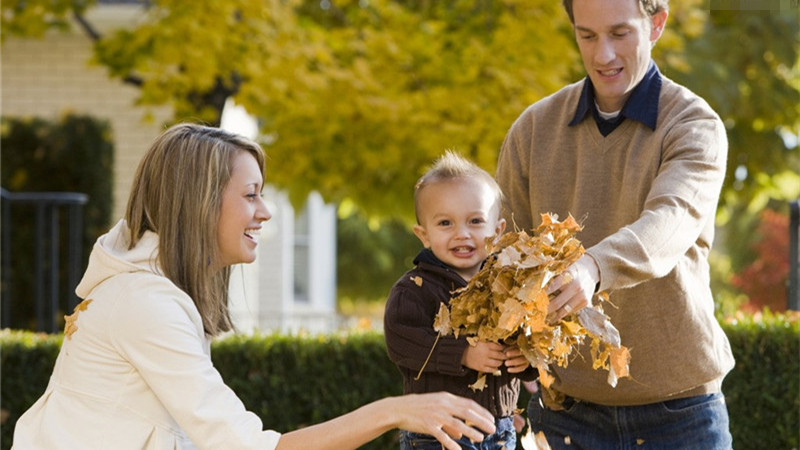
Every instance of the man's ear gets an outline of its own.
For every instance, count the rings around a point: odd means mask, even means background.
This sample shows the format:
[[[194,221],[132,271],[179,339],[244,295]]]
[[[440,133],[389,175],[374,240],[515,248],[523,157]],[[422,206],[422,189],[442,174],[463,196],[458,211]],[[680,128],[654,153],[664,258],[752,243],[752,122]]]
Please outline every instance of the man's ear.
[[[651,27],[650,42],[655,43],[659,39],[662,34],[667,21],[668,14],[668,10],[663,10],[651,16]]]
[[[419,239],[425,248],[430,248],[430,243],[428,239],[426,230],[422,225],[416,224],[418,225],[414,225],[413,230],[414,233]]]

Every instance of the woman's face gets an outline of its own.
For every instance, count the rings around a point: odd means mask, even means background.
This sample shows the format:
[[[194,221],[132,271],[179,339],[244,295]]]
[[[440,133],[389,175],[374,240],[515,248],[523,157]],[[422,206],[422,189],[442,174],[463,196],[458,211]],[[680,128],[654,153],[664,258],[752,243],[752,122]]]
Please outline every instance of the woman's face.
[[[260,168],[254,156],[246,151],[240,151],[234,158],[231,178],[223,192],[217,235],[222,267],[240,263],[249,263],[254,261],[256,257],[256,250],[262,222],[269,220],[271,216],[261,195],[263,180]]]

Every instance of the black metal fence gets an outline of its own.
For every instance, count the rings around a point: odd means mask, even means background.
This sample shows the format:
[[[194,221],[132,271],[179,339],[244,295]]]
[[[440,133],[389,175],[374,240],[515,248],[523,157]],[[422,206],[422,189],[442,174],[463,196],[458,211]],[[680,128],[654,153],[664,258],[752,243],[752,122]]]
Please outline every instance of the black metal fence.
[[[74,289],[79,281],[82,268],[83,208],[88,200],[87,194],[68,192],[12,192],[2,189],[0,193],[2,200],[2,315],[1,324],[3,328],[14,326],[15,320],[12,302],[15,287],[10,276],[12,266],[17,270],[33,270],[33,295],[35,322],[35,330],[46,332],[57,332],[59,327],[59,314],[65,311],[71,311],[78,302]],[[34,234],[33,248],[15,248],[15,235],[11,219],[16,210],[23,205],[34,210],[33,230]],[[33,267],[16,267],[14,256],[26,251],[33,251]],[[66,255],[61,255],[62,211],[66,211]],[[60,276],[62,260],[66,265],[66,286],[61,290]]]

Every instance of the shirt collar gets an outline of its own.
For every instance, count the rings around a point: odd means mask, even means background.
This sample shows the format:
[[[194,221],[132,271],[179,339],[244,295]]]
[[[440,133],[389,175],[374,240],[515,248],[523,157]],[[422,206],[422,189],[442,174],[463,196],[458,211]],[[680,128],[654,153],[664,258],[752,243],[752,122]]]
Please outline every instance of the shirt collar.
[[[633,91],[620,112],[620,116],[641,122],[652,130],[655,130],[657,120],[659,99],[662,82],[662,77],[655,63],[651,60],[648,70],[643,78]],[[596,109],[592,83],[588,75],[585,79],[575,114],[568,126],[572,126],[581,122]]]

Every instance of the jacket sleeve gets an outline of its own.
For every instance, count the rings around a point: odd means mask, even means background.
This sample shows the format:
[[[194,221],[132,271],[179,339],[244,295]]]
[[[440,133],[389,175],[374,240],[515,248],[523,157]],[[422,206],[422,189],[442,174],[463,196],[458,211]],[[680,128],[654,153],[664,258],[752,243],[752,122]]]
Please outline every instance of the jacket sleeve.
[[[114,346],[135,368],[161,403],[197,447],[203,449],[233,448],[242,449],[274,449],[281,434],[271,431],[264,431],[260,418],[248,411],[238,397],[224,382],[212,363],[198,313],[191,299],[171,286],[167,288],[151,287],[132,301],[120,302],[121,306],[112,314]]]
[[[695,242],[707,252],[712,243],[715,212],[726,168],[727,140],[722,122],[711,112],[704,112],[675,119],[675,124],[665,124],[671,129],[665,136],[661,151],[661,164],[647,196],[643,210],[636,220],[586,250],[598,264],[601,275],[600,290],[628,288],[646,280],[667,275]]]
[[[461,361],[465,349],[468,344],[465,338],[455,339],[452,335],[436,339],[437,333],[433,327],[434,318],[439,309],[440,300],[425,297],[425,290],[411,283],[398,282],[393,288],[387,301],[384,318],[384,331],[388,355],[396,365],[417,372],[424,366],[424,371],[460,376],[465,374],[467,369],[462,366]]]

